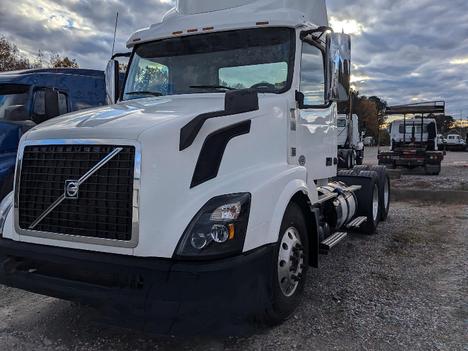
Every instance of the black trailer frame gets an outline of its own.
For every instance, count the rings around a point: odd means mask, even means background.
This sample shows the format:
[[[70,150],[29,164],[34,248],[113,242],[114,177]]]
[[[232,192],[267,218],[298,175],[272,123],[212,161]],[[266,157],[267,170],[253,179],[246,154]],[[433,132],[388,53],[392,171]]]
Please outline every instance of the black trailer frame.
[[[435,101],[431,102],[415,103],[411,104],[388,107],[386,110],[386,115],[404,115],[404,134],[403,140],[405,144],[406,141],[406,116],[409,114],[421,114],[421,143],[423,139],[423,130],[425,114],[436,115],[445,114],[445,101]]]
[[[440,173],[441,163],[444,157],[444,153],[440,151],[430,150],[428,150],[428,143],[423,142],[424,128],[424,119],[430,116],[445,114],[445,101],[428,102],[417,103],[387,107],[385,113],[387,116],[392,115],[403,115],[403,147],[396,148],[389,152],[378,152],[379,164],[392,166],[394,168],[400,166],[410,168],[421,166],[425,167],[427,174],[436,175]],[[418,149],[415,139],[415,128],[413,128],[411,144],[407,144],[406,136],[407,132],[407,114],[421,115],[421,136]],[[436,144],[437,134],[433,143]],[[407,149],[403,151],[400,149]]]

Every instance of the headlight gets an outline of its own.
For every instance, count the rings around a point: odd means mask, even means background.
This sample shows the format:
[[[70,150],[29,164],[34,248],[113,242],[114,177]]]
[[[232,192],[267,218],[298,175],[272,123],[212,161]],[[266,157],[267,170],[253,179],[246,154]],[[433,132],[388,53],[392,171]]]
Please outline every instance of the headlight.
[[[242,252],[246,234],[250,209],[251,195],[246,193],[220,196],[212,199],[198,212],[185,231],[179,244],[176,251],[176,258],[203,259],[210,259],[224,257],[239,254]]]
[[[6,219],[7,216],[13,204],[13,192],[12,192],[6,196],[2,201],[0,204],[0,237],[3,233],[3,229]]]

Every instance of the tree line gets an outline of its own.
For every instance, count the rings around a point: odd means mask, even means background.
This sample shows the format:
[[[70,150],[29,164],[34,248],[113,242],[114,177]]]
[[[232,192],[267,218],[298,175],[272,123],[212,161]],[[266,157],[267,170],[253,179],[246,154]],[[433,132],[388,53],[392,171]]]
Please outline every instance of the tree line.
[[[56,53],[45,52],[41,50],[35,55],[33,57],[29,57],[21,53],[17,46],[13,43],[7,40],[6,36],[0,35],[0,72],[39,68],[79,68],[79,66],[75,59],[70,58],[67,56],[62,56]]]

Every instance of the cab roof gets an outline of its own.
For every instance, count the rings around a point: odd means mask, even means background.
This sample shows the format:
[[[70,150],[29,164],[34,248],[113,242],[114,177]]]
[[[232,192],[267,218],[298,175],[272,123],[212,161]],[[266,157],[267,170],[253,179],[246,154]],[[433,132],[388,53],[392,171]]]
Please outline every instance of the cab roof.
[[[301,26],[313,27],[328,26],[328,18],[325,0],[202,0],[179,0],[176,7],[169,11],[164,17],[161,23],[154,24],[149,27],[138,31],[131,36],[127,43],[128,49],[140,43],[177,36],[201,34],[216,31],[224,31],[260,27],[290,27],[295,28]]]

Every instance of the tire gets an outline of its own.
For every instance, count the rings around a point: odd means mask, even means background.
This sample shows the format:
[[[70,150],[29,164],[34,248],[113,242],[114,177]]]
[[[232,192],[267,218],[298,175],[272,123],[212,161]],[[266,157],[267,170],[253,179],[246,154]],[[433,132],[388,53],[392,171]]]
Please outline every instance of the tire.
[[[363,165],[363,161],[364,157],[362,155],[361,157],[357,157],[356,160],[356,165]]]
[[[380,221],[380,212],[381,214],[380,206],[379,185],[378,174],[374,171],[362,171],[359,175],[360,177],[369,179],[366,186],[362,188],[358,194],[357,194],[359,206],[359,213],[363,216],[367,216],[367,221],[361,226],[359,231],[365,234],[370,235],[374,235]]]
[[[353,151],[351,150],[348,151],[347,162],[347,169],[352,169],[354,165],[353,156]]]
[[[271,325],[277,325],[287,320],[299,305],[303,294],[308,266],[309,258],[309,251],[307,230],[306,223],[302,210],[297,204],[291,203],[286,210],[280,229],[279,238],[276,249],[276,255],[273,264],[272,286],[273,288],[271,306],[266,312],[263,319],[266,324]],[[298,238],[300,241],[301,250],[291,250],[298,242],[294,240]],[[292,256],[299,260],[297,262],[290,259]],[[289,270],[296,268],[296,272]],[[297,280],[293,277],[296,276]]]
[[[350,153],[350,168],[352,169],[356,164],[356,154],[354,150],[351,150]]]
[[[354,176],[356,175],[353,170],[339,170],[337,175],[340,176]]]
[[[369,166],[365,165],[358,165],[354,167],[352,171],[354,175],[359,175],[360,173],[360,172],[369,170]]]
[[[440,174],[441,170],[441,164],[437,164],[439,165],[426,165],[425,168],[425,174],[428,175],[436,175],[436,176]]]
[[[379,189],[380,211],[380,220],[385,221],[388,217],[391,201],[391,187],[390,178],[387,173],[385,166],[370,166],[368,171],[373,171],[377,173],[379,178]]]

